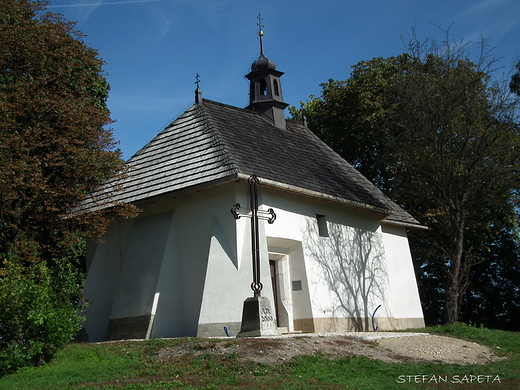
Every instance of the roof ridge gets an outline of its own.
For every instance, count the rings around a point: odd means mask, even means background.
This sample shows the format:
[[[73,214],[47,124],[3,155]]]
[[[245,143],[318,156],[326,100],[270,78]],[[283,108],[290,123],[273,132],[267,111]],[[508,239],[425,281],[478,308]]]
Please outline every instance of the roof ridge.
[[[204,103],[216,103],[224,106],[228,106],[227,105],[209,100],[207,99],[203,99],[202,103],[199,103],[196,108],[196,115],[200,114],[201,119],[204,127],[205,132],[207,128],[208,133],[212,134],[213,137],[216,142],[216,146],[222,147],[224,151],[224,155],[228,162],[231,166],[233,171],[236,173],[240,172],[238,165],[234,158],[233,158],[228,146],[220,134],[218,130],[215,129],[211,122],[210,115],[207,115],[205,111]]]
[[[203,98],[203,103],[207,103],[211,105],[223,107],[234,110],[243,112],[253,116],[259,116],[258,113],[252,110],[245,107],[239,107],[228,104],[215,101],[209,99]]]
[[[179,115],[171,119],[169,123],[165,127],[159,131],[143,146],[132,155],[126,162],[128,163],[133,159],[144,153],[145,150],[150,147],[153,141],[157,139],[160,135],[164,133],[176,123],[189,117],[189,112],[193,109],[195,105],[194,104],[189,107],[183,112]]]

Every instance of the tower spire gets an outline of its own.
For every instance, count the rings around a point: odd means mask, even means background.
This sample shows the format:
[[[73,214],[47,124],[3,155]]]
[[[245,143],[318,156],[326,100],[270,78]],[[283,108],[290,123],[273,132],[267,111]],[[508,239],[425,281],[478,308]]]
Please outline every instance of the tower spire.
[[[250,80],[250,103],[247,108],[256,111],[260,116],[269,121],[278,128],[286,128],[284,109],[289,105],[283,101],[280,78],[284,73],[277,70],[275,62],[270,60],[265,57],[264,53],[263,36],[264,34],[261,14],[257,16],[258,22],[257,24],[259,28],[258,34],[260,41],[260,57],[252,64],[250,73],[245,76]]]
[[[264,33],[262,28],[265,26],[262,23],[263,19],[261,16],[261,14],[258,14],[258,18],[257,16],[258,22],[257,24],[259,28],[258,34],[260,41],[260,57],[265,57],[264,52],[263,41],[263,37]]]

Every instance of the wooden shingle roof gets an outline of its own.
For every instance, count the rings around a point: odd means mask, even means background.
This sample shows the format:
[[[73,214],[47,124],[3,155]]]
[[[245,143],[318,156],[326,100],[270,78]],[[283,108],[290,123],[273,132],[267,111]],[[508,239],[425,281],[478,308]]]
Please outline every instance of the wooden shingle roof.
[[[107,184],[96,191],[85,200],[84,207],[88,209],[101,207],[109,193],[111,203],[135,203],[192,189],[198,189],[228,181],[244,179],[255,173],[262,184],[277,188],[346,204],[354,207],[372,210],[388,216],[386,222],[408,225],[418,225],[417,221],[393,202],[370,182],[301,123],[287,120],[286,129],[277,128],[253,111],[239,108],[204,99],[201,103],[193,105],[159,134],[127,162],[129,169],[127,178]],[[112,191],[115,186],[121,187],[122,191]]]

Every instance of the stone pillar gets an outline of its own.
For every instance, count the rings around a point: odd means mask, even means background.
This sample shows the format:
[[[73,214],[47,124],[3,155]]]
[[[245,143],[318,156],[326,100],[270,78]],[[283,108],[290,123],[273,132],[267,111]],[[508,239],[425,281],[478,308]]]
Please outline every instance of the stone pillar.
[[[241,329],[240,333],[235,337],[248,337],[271,336],[275,336],[280,335],[277,329],[274,311],[268,298],[259,296],[261,297],[252,297],[248,298],[244,301],[242,318]]]

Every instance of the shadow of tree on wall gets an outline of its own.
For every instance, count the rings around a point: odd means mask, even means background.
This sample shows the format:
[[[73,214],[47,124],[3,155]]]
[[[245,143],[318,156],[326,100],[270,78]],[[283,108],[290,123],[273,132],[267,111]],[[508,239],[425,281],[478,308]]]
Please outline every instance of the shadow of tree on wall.
[[[371,315],[379,303],[383,302],[384,289],[387,282],[387,275],[381,235],[376,232],[329,223],[328,228],[328,237],[319,236],[316,221],[310,217],[307,221],[305,248],[306,255],[318,266],[318,273],[322,281],[333,295],[330,300],[331,310],[334,317],[350,318],[354,332],[370,330]]]

